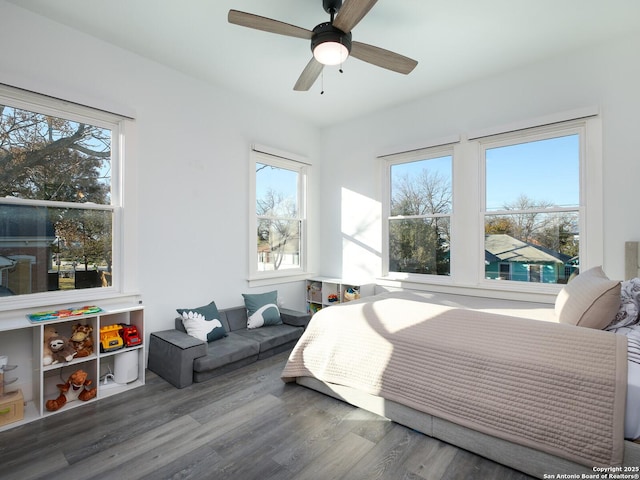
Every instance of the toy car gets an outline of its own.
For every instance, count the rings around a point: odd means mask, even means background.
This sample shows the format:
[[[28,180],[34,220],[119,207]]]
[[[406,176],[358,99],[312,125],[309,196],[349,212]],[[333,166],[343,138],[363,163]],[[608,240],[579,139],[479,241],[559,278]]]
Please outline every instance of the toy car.
[[[122,336],[125,346],[128,347],[139,345],[143,342],[140,336],[137,328],[135,325],[121,324],[122,328],[121,336]]]
[[[122,329],[121,325],[114,324],[100,328],[100,346],[102,352],[107,352],[119,349],[124,347],[124,343],[122,338],[119,333]]]

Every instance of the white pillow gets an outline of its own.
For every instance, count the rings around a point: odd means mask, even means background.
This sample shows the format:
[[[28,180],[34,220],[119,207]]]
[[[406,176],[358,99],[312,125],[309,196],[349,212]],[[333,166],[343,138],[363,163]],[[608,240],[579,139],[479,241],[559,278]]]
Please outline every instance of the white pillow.
[[[214,328],[223,326],[218,319],[208,320],[205,319],[204,315],[191,311],[183,311],[182,316],[183,317],[182,322],[188,334],[205,342],[207,342],[207,336]]]
[[[581,273],[563,287],[557,296],[555,304],[555,313],[560,323],[566,323],[589,328],[602,329],[606,327],[616,315],[620,305],[620,282],[611,280],[607,277],[600,266],[598,266]]]

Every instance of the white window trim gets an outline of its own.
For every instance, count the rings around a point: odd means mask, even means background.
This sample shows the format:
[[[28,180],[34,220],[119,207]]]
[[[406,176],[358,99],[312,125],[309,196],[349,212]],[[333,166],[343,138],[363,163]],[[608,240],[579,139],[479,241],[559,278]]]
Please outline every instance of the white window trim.
[[[253,145],[250,152],[249,199],[249,272],[248,277],[249,287],[262,286],[301,280],[308,276],[307,267],[307,205],[310,163],[305,157],[261,145]],[[257,225],[256,204],[256,163],[266,164],[298,172],[298,201],[299,219],[301,223],[300,256],[300,267],[287,269],[280,271],[258,271],[257,266],[258,262],[256,238]]]
[[[0,84],[0,103],[17,108],[53,116],[108,129],[112,132],[111,147],[111,201],[110,205],[81,204],[13,198],[5,198],[1,201],[6,204],[46,206],[109,211],[113,213],[112,238],[113,260],[113,269],[115,273],[112,278],[112,285],[108,287],[93,288],[65,291],[43,292],[5,297],[0,298],[0,311],[6,311],[50,305],[62,305],[116,298],[137,293],[124,293],[126,282],[124,268],[127,263],[123,255],[124,229],[123,199],[124,193],[123,165],[125,148],[124,139],[125,126],[134,124],[131,118],[9,86]],[[136,278],[134,274],[129,284],[134,286]]]
[[[449,137],[445,140],[430,142],[428,143],[434,146],[411,150],[396,154],[388,154],[381,157],[384,161],[384,167],[382,193],[384,201],[382,203],[382,249],[384,253],[382,257],[382,268],[384,280],[401,281],[414,283],[452,284],[453,270],[449,275],[419,274],[404,272],[389,272],[389,233],[391,182],[391,166],[416,161],[433,159],[448,156],[452,156],[452,192],[453,200],[451,214],[433,214],[428,217],[449,217],[452,229],[455,217],[455,195],[454,191],[455,179],[455,149],[453,144],[444,142],[459,142],[459,137],[455,137]],[[449,266],[453,269],[453,265]]]
[[[578,208],[555,208],[545,209],[544,212],[578,211],[580,220],[580,258],[581,270],[593,265],[601,265],[603,257],[602,246],[602,149],[594,147],[601,144],[601,119],[588,117],[580,119],[536,127],[483,138],[477,140],[478,162],[480,166],[479,177],[480,194],[477,241],[477,254],[479,259],[484,258],[484,226],[485,215],[492,214],[515,213],[496,210],[486,211],[486,200],[485,153],[487,149],[508,145],[552,138],[567,135],[578,134],[580,139],[579,177],[580,189],[580,202]],[[564,285],[558,284],[533,283],[516,281],[498,282],[486,279],[483,265],[478,263],[477,284],[484,288],[527,292],[531,291],[556,295]]]
[[[394,154],[386,153],[378,157],[384,160],[382,167],[382,221],[383,271],[377,282],[382,286],[485,296],[483,295],[543,302],[553,302],[562,285],[550,284],[529,285],[524,282],[494,282],[484,280],[484,247],[483,234],[484,216],[479,206],[484,204],[484,170],[481,165],[481,152],[480,143],[502,135],[522,136],[525,130],[543,132],[581,125],[585,134],[581,136],[580,179],[580,242],[581,270],[603,264],[604,256],[603,211],[603,156],[602,123],[597,106],[565,112],[475,132],[471,135],[459,137],[459,142],[453,144],[453,213],[451,219],[451,276],[444,278],[434,275],[413,275],[402,278],[388,275],[388,227],[390,184],[389,160],[414,151]],[[431,142],[424,145],[441,145],[445,142]],[[471,230],[476,231],[477,235],[464,234]]]

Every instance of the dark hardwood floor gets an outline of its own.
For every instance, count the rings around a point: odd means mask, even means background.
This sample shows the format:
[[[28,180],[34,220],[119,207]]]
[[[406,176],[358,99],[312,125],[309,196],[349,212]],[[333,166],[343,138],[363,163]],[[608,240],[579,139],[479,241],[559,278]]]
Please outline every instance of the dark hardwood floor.
[[[416,432],[370,413],[297,385],[286,385],[278,378],[288,354],[281,354],[209,381],[178,390],[149,371],[146,385],[123,394],[104,399],[0,433],[0,478],[21,480],[34,479],[57,480],[102,479],[227,479],[240,480],[301,479],[318,480],[341,479],[416,479],[439,480],[475,479],[525,480],[531,477]]]

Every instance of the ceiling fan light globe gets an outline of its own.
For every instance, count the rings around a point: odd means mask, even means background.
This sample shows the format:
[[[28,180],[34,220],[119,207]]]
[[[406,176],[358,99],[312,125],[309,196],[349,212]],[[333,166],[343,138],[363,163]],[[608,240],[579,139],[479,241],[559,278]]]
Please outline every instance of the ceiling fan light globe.
[[[314,48],[313,53],[314,57],[318,62],[329,66],[342,64],[349,56],[349,51],[347,47],[341,43],[328,41],[319,44]]]

